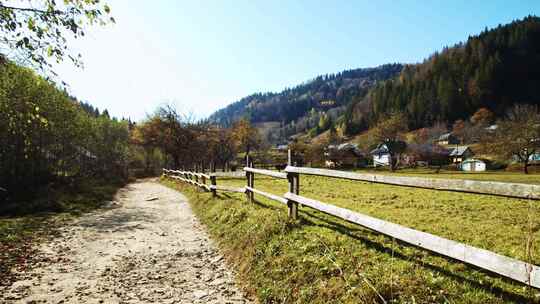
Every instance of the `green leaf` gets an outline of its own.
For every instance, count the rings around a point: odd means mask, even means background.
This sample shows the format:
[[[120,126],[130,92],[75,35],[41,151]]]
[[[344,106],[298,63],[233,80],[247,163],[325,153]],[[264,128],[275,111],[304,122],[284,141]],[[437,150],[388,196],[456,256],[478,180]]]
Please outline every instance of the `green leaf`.
[[[31,17],[29,17],[28,22],[28,28],[33,31],[34,29],[35,31],[35,22],[33,18]]]

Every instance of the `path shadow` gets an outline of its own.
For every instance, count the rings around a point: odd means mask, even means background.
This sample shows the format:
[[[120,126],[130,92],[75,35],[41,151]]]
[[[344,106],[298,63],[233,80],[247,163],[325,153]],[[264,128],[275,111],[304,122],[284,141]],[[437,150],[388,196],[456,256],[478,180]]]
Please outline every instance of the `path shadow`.
[[[116,208],[114,212],[100,213],[88,218],[81,219],[76,225],[77,226],[85,228],[90,228],[99,232],[125,232],[138,230],[143,228],[142,224],[154,223],[159,221],[158,217],[148,212],[138,209],[124,209]]]

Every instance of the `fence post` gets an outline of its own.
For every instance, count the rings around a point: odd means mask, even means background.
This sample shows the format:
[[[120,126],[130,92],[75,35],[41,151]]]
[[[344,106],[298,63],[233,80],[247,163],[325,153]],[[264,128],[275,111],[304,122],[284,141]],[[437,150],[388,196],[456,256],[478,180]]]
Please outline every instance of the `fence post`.
[[[287,177],[289,185],[289,191],[290,193],[299,194],[299,174],[297,173],[293,173],[287,172]],[[290,219],[296,220],[298,217],[298,203],[294,201],[290,200],[287,201],[288,211],[288,215]],[[290,149],[288,151],[288,165],[291,166],[292,164],[292,153]]]
[[[247,187],[251,187],[251,172],[247,171],[245,172],[246,176],[246,181]],[[246,195],[247,201],[251,203],[252,201],[252,194],[250,190],[246,189]],[[249,155],[246,155],[246,167],[249,167],[250,163],[250,160]]]
[[[250,173],[250,177],[249,181],[250,185],[251,188],[255,188],[254,187],[255,174],[251,172]],[[250,202],[253,202],[254,200],[254,194],[251,190],[250,192]],[[249,162],[249,167],[252,168],[254,167],[253,161],[251,159]]]
[[[211,181],[211,185],[213,186],[215,186],[211,188],[212,196],[213,198],[217,197],[217,192],[215,188],[216,184],[217,186],[216,177],[215,175],[211,175],[210,177]]]
[[[201,183],[205,185],[206,185],[206,176],[205,178],[204,173],[203,171],[203,176],[201,178]]]

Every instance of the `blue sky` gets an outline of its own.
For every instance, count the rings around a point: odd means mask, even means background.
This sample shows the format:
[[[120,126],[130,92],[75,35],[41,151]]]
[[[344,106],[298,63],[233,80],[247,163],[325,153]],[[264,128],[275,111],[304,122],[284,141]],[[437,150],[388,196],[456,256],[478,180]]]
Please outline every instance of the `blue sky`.
[[[162,103],[171,103],[182,111],[203,117],[224,106],[254,92],[276,91],[299,84],[320,74],[333,73],[346,69],[375,66],[392,62],[416,63],[445,46],[454,44],[484,29],[506,23],[530,14],[540,15],[540,1],[359,1],[250,1],[108,0],[117,24],[90,30],[86,37],[71,44],[74,51],[82,53],[85,67],[82,71],[66,63],[56,68],[60,78],[70,84],[69,90],[80,99],[88,101],[101,109],[107,108],[112,115],[140,120]]]

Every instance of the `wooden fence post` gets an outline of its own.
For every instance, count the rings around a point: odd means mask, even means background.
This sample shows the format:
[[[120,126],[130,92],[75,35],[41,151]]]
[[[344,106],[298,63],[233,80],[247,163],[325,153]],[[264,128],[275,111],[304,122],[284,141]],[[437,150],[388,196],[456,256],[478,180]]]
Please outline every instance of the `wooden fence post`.
[[[205,185],[206,185],[206,177],[204,175],[204,171],[203,174],[201,177],[201,183]]]
[[[210,178],[211,182],[211,186],[215,186],[211,188],[212,196],[213,198],[217,197],[217,192],[215,187],[217,184],[216,180],[216,176],[215,175],[211,175]]]
[[[250,187],[253,188],[254,188],[255,173],[251,172],[250,173],[250,181],[249,179]],[[250,191],[250,202],[253,202],[254,200],[254,192],[252,191]],[[254,161],[250,160],[249,165],[250,168],[253,168],[254,166],[253,162]]]
[[[299,194],[299,174],[297,173],[291,173],[287,172],[287,177],[289,185],[289,191],[290,193]],[[294,201],[290,200],[287,201],[288,210],[288,214],[289,218],[296,220],[298,217],[298,203]],[[290,149],[288,151],[288,165],[291,166],[292,164],[292,153]]]
[[[251,172],[246,171],[246,183],[247,187],[251,187]],[[250,190],[246,189],[246,193],[247,201],[251,203],[252,201],[252,193]],[[249,155],[246,155],[246,167],[249,167],[250,165],[250,160]]]

